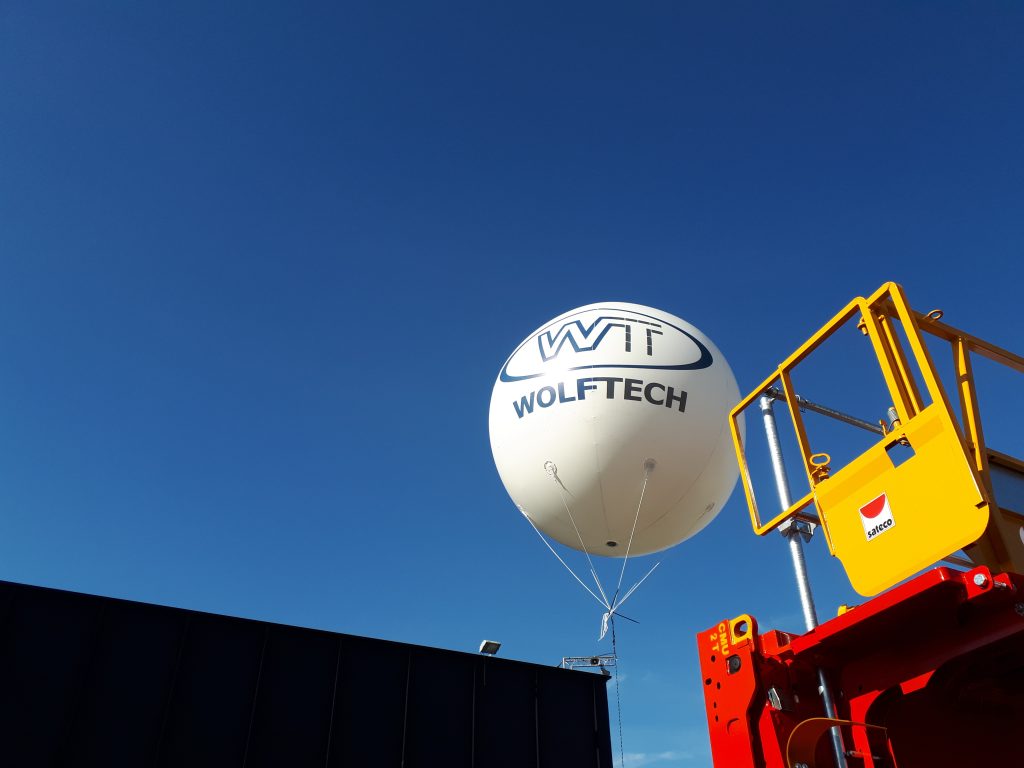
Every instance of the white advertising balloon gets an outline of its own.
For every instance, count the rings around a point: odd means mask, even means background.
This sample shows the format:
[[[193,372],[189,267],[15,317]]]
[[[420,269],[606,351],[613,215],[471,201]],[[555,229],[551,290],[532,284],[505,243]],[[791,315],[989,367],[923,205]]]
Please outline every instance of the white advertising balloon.
[[[502,481],[515,504],[542,532],[573,548],[610,557],[650,553],[670,547],[697,533],[713,519],[729,496],[738,478],[727,417],[740,396],[733,373],[719,350],[700,330],[674,315],[641,305],[612,302],[589,305],[566,313],[543,325],[518,346],[502,367],[491,396],[489,426],[492,451]]]

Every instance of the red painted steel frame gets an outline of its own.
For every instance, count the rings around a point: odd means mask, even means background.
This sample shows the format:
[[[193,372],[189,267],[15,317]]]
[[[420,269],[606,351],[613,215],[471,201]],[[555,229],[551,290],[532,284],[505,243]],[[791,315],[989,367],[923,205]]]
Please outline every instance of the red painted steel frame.
[[[1024,765],[1019,730],[1024,727],[1024,575],[992,573],[981,567],[965,572],[937,567],[799,636],[773,630],[760,635],[753,618],[746,633],[730,631],[735,622],[725,621],[697,636],[714,766],[721,768],[790,768],[799,761],[809,766],[835,766],[828,737],[820,739],[815,749],[798,756],[789,739],[800,722],[824,716],[818,692],[817,669],[824,669],[833,688],[843,732],[850,768],[904,768],[987,765],[1000,766]]]

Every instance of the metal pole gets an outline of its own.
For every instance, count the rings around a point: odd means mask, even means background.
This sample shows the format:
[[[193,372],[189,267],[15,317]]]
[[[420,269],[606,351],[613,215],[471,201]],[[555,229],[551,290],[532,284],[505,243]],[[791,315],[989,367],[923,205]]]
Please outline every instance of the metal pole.
[[[813,630],[819,624],[810,586],[803,549],[802,532],[796,521],[792,521],[783,533],[788,542],[807,631]],[[773,398],[763,395],[758,401],[762,414],[779,501],[782,509],[788,509],[791,504],[791,496],[775,419]],[[828,682],[823,670],[818,668],[819,688],[827,718],[837,719],[837,712]],[[840,729],[836,726],[830,732],[837,768],[847,768],[844,746]]]

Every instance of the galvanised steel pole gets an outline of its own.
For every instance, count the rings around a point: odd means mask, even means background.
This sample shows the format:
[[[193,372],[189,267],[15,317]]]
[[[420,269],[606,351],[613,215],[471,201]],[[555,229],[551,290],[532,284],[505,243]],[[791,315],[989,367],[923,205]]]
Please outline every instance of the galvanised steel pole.
[[[759,400],[781,510],[789,509],[792,501],[776,424],[773,398],[763,395]],[[819,625],[810,585],[800,532],[795,520],[784,533],[788,542],[807,631],[812,630]],[[823,670],[818,668],[819,687],[827,717],[837,719],[837,712],[829,685]],[[840,729],[836,727],[829,731],[838,768],[847,768],[845,750]]]

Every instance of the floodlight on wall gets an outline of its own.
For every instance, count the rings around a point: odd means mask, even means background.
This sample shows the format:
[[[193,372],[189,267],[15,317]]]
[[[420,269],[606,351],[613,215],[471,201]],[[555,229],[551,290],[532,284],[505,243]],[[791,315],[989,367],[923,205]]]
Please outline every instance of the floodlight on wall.
[[[489,640],[483,640],[478,651],[483,654],[492,656],[497,653],[501,646],[500,642]]]

